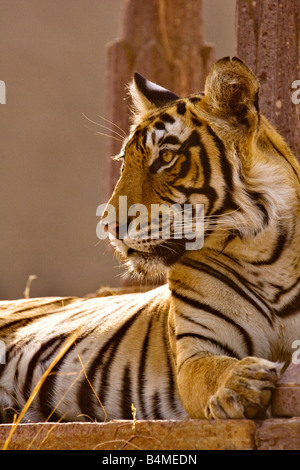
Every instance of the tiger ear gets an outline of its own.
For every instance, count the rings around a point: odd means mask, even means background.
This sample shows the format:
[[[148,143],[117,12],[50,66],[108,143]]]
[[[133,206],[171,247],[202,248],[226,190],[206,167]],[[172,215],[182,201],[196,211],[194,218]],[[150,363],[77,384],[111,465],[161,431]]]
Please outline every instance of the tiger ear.
[[[163,106],[179,98],[180,97],[171,91],[164,88],[146,79],[138,73],[134,73],[134,77],[133,80],[129,86],[129,92],[131,96],[133,102],[134,108],[134,118],[141,118],[150,112]]]
[[[259,84],[255,76],[245,64],[239,59],[234,56],[231,60],[228,56],[214,63],[207,77],[205,85],[205,97],[204,101],[206,110],[220,127],[225,124],[228,131],[228,125],[233,130],[247,131],[255,128],[259,118],[259,111],[258,100]]]

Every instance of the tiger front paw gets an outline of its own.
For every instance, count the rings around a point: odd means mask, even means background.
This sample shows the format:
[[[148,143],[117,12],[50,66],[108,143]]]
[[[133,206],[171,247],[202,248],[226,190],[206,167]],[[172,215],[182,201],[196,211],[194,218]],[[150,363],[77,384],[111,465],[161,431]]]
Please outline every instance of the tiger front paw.
[[[267,406],[270,400],[272,392],[281,374],[284,365],[255,357],[246,357],[238,362],[224,375],[216,392],[209,400],[205,410],[206,417],[209,419],[213,418],[217,419],[232,418],[252,418],[256,415],[258,411]]]

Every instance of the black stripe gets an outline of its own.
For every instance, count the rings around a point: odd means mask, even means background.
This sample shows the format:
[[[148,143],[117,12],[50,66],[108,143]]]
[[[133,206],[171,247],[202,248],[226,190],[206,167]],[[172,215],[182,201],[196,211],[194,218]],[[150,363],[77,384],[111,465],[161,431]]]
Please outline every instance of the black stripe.
[[[214,333],[214,331],[210,328],[203,324],[184,314],[181,312],[176,314],[185,320],[204,329]]]
[[[182,162],[179,171],[176,176],[177,179],[181,178],[185,178],[189,171],[191,167],[191,161],[190,154],[187,154],[187,150],[185,153],[184,151],[185,157],[185,158]]]
[[[153,396],[151,400],[152,415],[152,419],[159,420],[157,419],[162,419],[164,418],[161,413],[160,410],[160,406],[159,406],[161,402],[159,393],[160,392],[156,391]]]
[[[252,295],[257,298],[264,305],[267,310],[271,312],[272,317],[274,320],[274,313],[271,306],[268,301],[264,298],[263,298],[261,294],[257,294],[252,290],[258,287],[252,283],[233,269],[218,259],[218,260],[213,258],[209,256],[208,259],[212,261],[214,263],[223,268],[235,277],[250,293]],[[219,273],[219,271],[215,271],[215,273]]]
[[[237,230],[234,229],[229,231],[229,235],[226,238],[224,242],[224,244],[222,250],[224,250],[226,249],[228,244],[232,241],[238,236],[240,235],[238,230]],[[208,230],[207,231],[208,233]]]
[[[231,254],[230,255],[227,253],[221,252],[223,253],[217,252],[217,255],[220,256],[221,253],[222,257],[224,257],[226,258],[235,264],[239,267],[241,267],[241,265],[240,261]],[[211,250],[209,251],[215,252],[215,250]]]
[[[128,149],[129,143],[130,143],[134,140],[136,147],[137,150],[140,151],[145,150],[144,144],[142,143],[145,143],[145,138],[147,135],[147,134],[144,128],[139,128],[135,130],[134,137],[128,142],[127,143],[125,147],[123,156],[123,160],[126,159],[126,150]]]
[[[226,151],[224,144],[222,141],[212,129],[209,125],[206,125],[207,132],[212,138],[219,152],[219,156],[220,160],[222,174],[226,185],[225,197],[221,208],[220,208],[211,215],[217,216],[221,214],[227,209],[231,209],[235,210],[238,209],[238,205],[234,202],[233,197],[234,186],[233,181],[233,177],[232,166],[227,158]]]
[[[24,327],[28,325],[38,319],[44,317],[48,314],[43,313],[35,316],[22,318],[6,323],[0,327],[0,331],[1,333],[7,329],[14,329],[13,333],[15,334],[19,328]]]
[[[205,325],[196,320],[181,312],[176,312],[176,314],[185,320],[194,324],[202,328],[214,333],[214,330],[213,330]],[[195,289],[191,289],[191,287],[184,283],[176,279],[173,279],[169,277],[169,285],[176,284],[176,286],[182,289],[186,290],[190,292],[195,292],[197,295],[198,293]]]
[[[154,188],[154,192],[159,196],[163,204],[163,202],[170,204],[171,205],[172,205],[176,203],[175,196],[173,201],[169,196],[168,196],[163,193],[162,193]]]
[[[39,391],[39,402],[40,410],[46,420],[51,412],[51,419],[58,420],[60,417],[56,412],[52,413],[53,409],[53,404],[51,404],[51,398],[55,396],[55,392],[56,382],[59,372],[61,369],[69,354],[73,352],[75,347],[77,347],[81,341],[94,331],[92,329],[88,329],[86,332],[76,339],[76,340],[64,354],[53,368],[50,375],[47,376]],[[47,366],[46,362],[55,357],[57,350],[60,349],[63,343],[68,337],[70,335],[62,334],[60,336],[52,339],[57,341],[57,344],[53,350],[45,357],[38,362],[41,364],[45,364],[45,369]]]
[[[165,124],[163,122],[159,121],[158,121],[154,123],[154,128],[156,128],[158,130],[165,130]]]
[[[106,396],[109,390],[109,376],[112,365],[113,365],[114,357],[121,343],[124,339],[127,332],[135,322],[139,315],[137,312],[133,317],[132,317],[113,335],[112,339],[107,341],[101,349],[98,355],[92,364],[90,368],[87,376],[93,378],[97,370],[101,365],[103,369],[100,384],[98,388],[98,395],[103,405],[106,399]],[[83,394],[83,390],[81,390],[80,395],[80,401],[82,405],[84,399]],[[105,353],[111,349],[106,360],[104,358]],[[85,389],[90,388],[86,382]],[[90,396],[92,391],[90,390]]]
[[[259,212],[261,212],[263,220],[263,225],[264,227],[269,224],[270,218],[269,214],[265,206],[264,195],[258,192],[250,191],[249,190],[245,188],[244,190],[247,195],[251,201],[257,208]],[[261,230],[260,228],[259,231]]]
[[[87,375],[92,384],[95,379],[95,376],[98,370],[103,366],[103,371],[100,384],[99,383],[98,395],[101,401],[104,406],[105,399],[108,392],[108,378],[111,367],[113,363],[113,357],[123,339],[128,331],[145,308],[147,308],[148,304],[140,309],[121,326],[104,344],[101,348],[87,371]],[[78,392],[78,402],[82,413],[92,417],[98,416],[99,412],[95,411],[93,403],[94,394],[90,386],[86,380],[83,380]],[[110,349],[110,352],[105,361],[105,355]]]
[[[55,397],[55,390],[58,374],[68,356],[81,341],[87,336],[92,333],[92,330],[88,330],[85,334],[77,338],[75,343],[71,345],[64,355],[53,368],[50,375],[48,375],[41,387],[39,394],[39,402],[40,410],[46,420],[51,413],[51,419],[57,420],[61,417],[55,412],[53,414],[53,403],[51,403],[51,398]],[[46,363],[47,360],[51,359],[51,356],[55,357],[55,354],[58,348],[60,348],[62,344],[69,335],[60,335],[59,338],[55,338],[58,343],[54,350],[48,356],[42,359],[44,360],[39,363]]]
[[[169,135],[164,138],[164,137],[161,138],[163,139],[158,142],[160,146],[168,144],[175,145],[179,145],[180,143],[180,142],[177,136],[173,135]]]
[[[18,403],[18,400],[16,400],[16,396],[18,391],[19,371],[20,364],[21,362],[24,358],[24,352],[19,350],[20,354],[16,364],[14,368],[14,377],[13,382],[14,384],[12,394],[12,398],[14,401],[14,403]],[[6,363],[0,365],[0,379],[2,374],[5,369],[4,366],[9,363],[11,359],[12,359],[11,354],[14,348],[12,346],[10,349],[6,350]]]
[[[198,104],[201,100],[202,102],[202,99],[204,95],[204,93],[202,93],[201,96],[193,96],[189,97],[189,101],[194,104]]]
[[[35,353],[29,362],[27,369],[26,377],[24,382],[22,394],[26,402],[31,394],[31,389],[33,385],[32,381],[35,370],[40,361],[40,357],[50,348],[56,343],[57,343],[55,350],[57,350],[65,340],[66,336],[60,336],[60,338],[55,337],[50,339],[41,345],[39,349]]]
[[[142,147],[142,151],[146,151],[147,145],[147,134],[146,130],[142,130],[141,133],[142,136],[143,134],[141,146]]]
[[[222,349],[225,353],[227,355],[231,357],[240,358],[238,354],[226,345],[220,342],[208,337],[197,334],[191,333],[182,333],[184,334],[179,334],[176,336],[176,340],[179,340],[183,338],[189,337],[198,339],[204,341],[209,342],[215,346],[216,346]]]
[[[147,415],[145,406],[144,393],[145,385],[147,381],[145,374],[146,364],[148,352],[149,342],[149,338],[152,326],[152,318],[151,318],[144,338],[143,345],[141,350],[138,371],[138,379],[137,386],[139,401],[139,412],[142,419],[147,419]]]
[[[198,116],[197,116],[192,112],[190,112],[190,117],[192,122],[194,126],[199,127],[200,127],[204,124],[203,123]]]
[[[189,147],[199,147],[199,156],[204,176],[204,183],[202,188],[186,187],[182,185],[174,185],[174,188],[186,195],[187,198],[193,194],[205,194],[209,201],[209,206],[207,212],[208,216],[211,212],[215,202],[217,198],[217,194],[214,188],[210,186],[211,174],[211,169],[208,154],[206,149],[203,143],[200,138],[198,131],[194,130],[189,137],[178,151],[178,153],[182,153],[186,156],[186,160],[190,162],[190,156]],[[184,175],[186,174],[189,167],[187,167],[183,169],[185,170]],[[182,174],[179,175],[182,177]]]
[[[204,272],[219,280],[233,290],[245,300],[249,302],[259,312],[264,316],[272,327],[272,322],[268,315],[263,311],[258,303],[251,297],[239,286],[233,281],[212,267],[204,263],[192,260],[187,259],[181,262],[187,266],[199,271]],[[267,307],[269,313],[273,318],[273,312],[271,307],[264,302],[259,298],[262,304]],[[247,287],[251,294],[257,298],[257,296]]]
[[[175,391],[176,387],[174,377],[174,372],[173,367],[171,362],[172,360],[172,352],[170,346],[170,342],[169,337],[167,337],[168,332],[170,327],[170,334],[172,334],[172,327],[169,322],[169,308],[168,306],[163,313],[164,325],[162,329],[162,339],[164,347],[164,351],[166,352],[166,356],[168,376],[168,402],[170,407],[176,412],[177,410],[177,402],[175,398]]]
[[[266,265],[270,265],[276,262],[280,257],[285,247],[287,239],[287,234],[286,232],[282,232],[278,234],[276,244],[274,248],[271,256],[267,259],[266,260],[252,261],[251,264],[257,266]]]
[[[14,390],[13,394],[14,396],[14,400],[16,397],[16,393],[18,389],[19,375],[20,371],[19,368],[21,363],[24,357],[22,352],[19,357],[15,366],[14,381]]]
[[[186,187],[182,185],[174,185],[174,188],[186,196],[187,200],[191,195],[196,194],[204,194],[208,199],[209,203],[207,213],[207,215],[210,215],[212,211],[215,202],[217,198],[217,193],[215,189],[213,187],[209,186],[204,186],[201,188],[190,187]]]
[[[132,385],[129,365],[127,365],[124,370],[123,376],[122,379],[122,385],[121,400],[122,418],[125,419],[132,419],[131,405],[133,404],[132,393]]]
[[[172,124],[175,123],[175,119],[167,113],[165,111],[164,113],[159,116],[159,117],[163,122]]]
[[[271,284],[271,286],[278,290],[277,294],[275,295],[274,302],[277,303],[278,303],[283,295],[285,295],[294,289],[300,281],[300,276],[299,276],[294,283],[287,288],[284,289],[282,286],[274,284]]]
[[[287,317],[296,314],[300,314],[300,291],[294,298],[291,302],[290,302],[284,307],[277,311],[278,316],[283,317]]]
[[[45,381],[42,385],[39,394],[39,404],[40,410],[45,420],[50,419],[50,421],[56,421],[60,420],[61,416],[55,411],[53,411],[55,404],[50,402],[55,396],[55,387],[58,374],[61,367],[62,363],[63,362],[59,361],[52,370],[50,375],[48,375]]]
[[[204,194],[208,197],[209,201],[209,205],[207,211],[207,215],[211,214],[214,205],[217,198],[217,193],[215,189],[210,185],[211,179],[211,168],[208,153],[205,146],[201,140],[198,132],[194,130],[193,135],[193,139],[191,139],[190,146],[196,145],[197,141],[200,148],[200,162],[203,170],[204,178],[204,184],[202,189]],[[199,192],[194,188],[190,193]]]
[[[186,105],[184,101],[180,101],[177,105],[177,112],[178,114],[183,115],[186,113]]]
[[[210,185],[211,175],[211,168],[207,150],[206,150],[205,146],[201,140],[198,131],[194,130],[191,134],[186,144],[190,147],[199,146],[200,148],[200,154],[199,154],[204,175],[205,179],[205,186],[209,186]]]
[[[156,134],[154,130],[151,134],[152,142],[153,145],[157,144],[156,143]]]
[[[250,336],[246,330],[240,325],[225,315],[220,311],[194,299],[184,296],[173,290],[171,291],[172,295],[177,298],[183,302],[188,304],[197,309],[202,310],[211,314],[223,320],[234,327],[239,333],[239,334],[243,339],[243,343],[247,350],[247,355],[254,356],[254,349],[252,340]]]
[[[220,156],[220,160],[222,171],[223,176],[224,176],[227,187],[229,191],[233,191],[233,178],[232,167],[227,158],[224,144],[222,141],[212,129],[209,125],[206,124],[206,129],[208,133],[212,138],[219,152]]]
[[[53,368],[50,375],[47,376],[39,391],[39,403],[40,411],[44,417],[44,419],[48,419],[51,414],[51,420],[57,421],[62,417],[55,411],[53,411],[55,404],[51,402],[55,396],[56,383],[58,376],[60,370],[67,357],[74,349],[75,345],[73,344],[64,355]],[[67,335],[63,335],[56,339],[58,344],[55,349],[51,351],[47,357],[43,359],[42,363],[44,363],[52,357],[54,358],[57,351],[60,348],[67,337]]]

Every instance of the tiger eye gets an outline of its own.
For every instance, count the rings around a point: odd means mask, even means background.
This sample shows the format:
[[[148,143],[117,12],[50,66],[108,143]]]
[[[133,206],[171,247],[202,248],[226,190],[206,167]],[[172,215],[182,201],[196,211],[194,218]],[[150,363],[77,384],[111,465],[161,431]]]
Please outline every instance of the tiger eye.
[[[166,150],[168,149],[161,151],[161,158],[162,158],[164,162],[168,163],[172,160],[174,156],[174,152],[170,150]]]

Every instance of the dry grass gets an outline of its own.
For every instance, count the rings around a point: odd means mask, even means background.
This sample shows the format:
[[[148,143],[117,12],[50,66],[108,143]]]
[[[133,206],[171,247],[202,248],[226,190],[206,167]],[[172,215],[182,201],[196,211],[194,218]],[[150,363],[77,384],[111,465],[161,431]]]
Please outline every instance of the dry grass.
[[[10,442],[18,426],[21,422],[32,403],[46,379],[50,374],[52,370],[55,366],[69,349],[75,342],[78,336],[72,333],[67,339],[60,350],[44,373],[43,374],[40,379],[37,383],[18,417],[14,416],[14,418],[10,433],[3,446],[3,450],[7,450]]]

